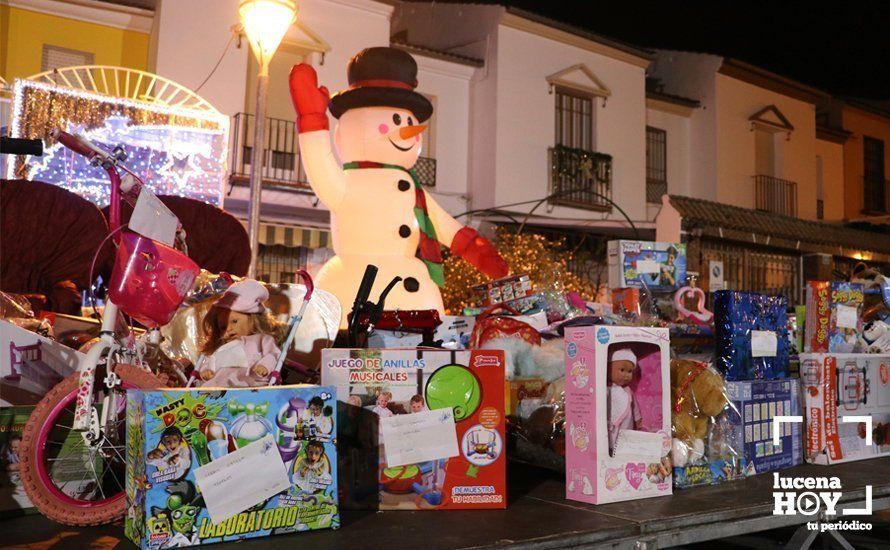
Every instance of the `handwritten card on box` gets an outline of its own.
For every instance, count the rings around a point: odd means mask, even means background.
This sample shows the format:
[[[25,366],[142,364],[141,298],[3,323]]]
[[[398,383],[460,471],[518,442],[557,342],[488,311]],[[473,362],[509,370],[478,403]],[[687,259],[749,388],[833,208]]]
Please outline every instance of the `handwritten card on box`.
[[[771,331],[751,330],[751,345],[752,357],[775,357],[777,353],[777,344],[778,344],[776,332]]]
[[[619,432],[615,446],[614,456],[649,457],[654,457],[656,460],[661,457],[664,438],[661,434],[646,432],[635,430],[621,430]]]
[[[291,487],[291,483],[274,438],[268,434],[260,439],[194,470],[195,480],[204,498],[206,507],[213,523],[217,524]]]
[[[392,467],[413,464],[457,456],[459,452],[454,418],[452,409],[437,409],[422,412],[400,415],[380,419],[381,432],[387,466]]]

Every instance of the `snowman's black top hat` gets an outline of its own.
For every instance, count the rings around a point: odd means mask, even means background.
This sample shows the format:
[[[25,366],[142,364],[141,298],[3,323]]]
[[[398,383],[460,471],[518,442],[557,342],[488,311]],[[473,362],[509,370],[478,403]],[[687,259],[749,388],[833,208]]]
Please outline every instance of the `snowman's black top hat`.
[[[329,107],[332,115],[338,119],[345,112],[350,109],[365,107],[392,107],[405,109],[411,111],[421,123],[431,116],[433,109],[432,105],[428,99],[415,91],[417,84],[417,64],[411,55],[401,50],[389,47],[372,47],[361,51],[350,60],[347,71],[348,75],[349,88],[332,96]]]

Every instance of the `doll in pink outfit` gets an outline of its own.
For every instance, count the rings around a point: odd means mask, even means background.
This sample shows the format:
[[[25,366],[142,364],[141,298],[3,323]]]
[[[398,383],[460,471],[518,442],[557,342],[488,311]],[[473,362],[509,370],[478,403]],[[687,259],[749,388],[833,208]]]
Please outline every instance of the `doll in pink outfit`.
[[[631,349],[623,348],[614,351],[611,355],[609,362],[609,426],[610,450],[614,450],[619,431],[641,429],[641,414],[630,385],[637,367],[637,357]]]
[[[203,327],[206,339],[199,362],[199,373],[201,385],[219,387],[267,386],[281,353],[277,343],[283,331],[281,326],[265,308],[264,303],[269,297],[268,291],[259,281],[246,279],[232,285],[213,306],[204,318]]]

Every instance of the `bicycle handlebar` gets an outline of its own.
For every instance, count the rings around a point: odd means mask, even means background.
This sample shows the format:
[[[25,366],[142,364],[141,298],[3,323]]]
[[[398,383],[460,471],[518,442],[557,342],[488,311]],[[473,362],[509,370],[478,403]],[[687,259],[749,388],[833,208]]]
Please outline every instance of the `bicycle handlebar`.
[[[51,130],[51,136],[66,147],[74,152],[91,159],[97,156],[103,159],[109,158],[109,153],[100,148],[81,136],[71,134],[58,129]]]

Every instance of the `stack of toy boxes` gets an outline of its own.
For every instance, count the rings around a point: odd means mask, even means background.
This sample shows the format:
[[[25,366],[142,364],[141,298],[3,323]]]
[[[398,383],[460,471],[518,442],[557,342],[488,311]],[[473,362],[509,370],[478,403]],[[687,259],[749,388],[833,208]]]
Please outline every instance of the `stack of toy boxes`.
[[[613,289],[628,287],[645,288],[654,292],[671,292],[683,286],[686,280],[686,245],[682,243],[673,243],[618,240],[608,242],[609,286]]]
[[[505,405],[505,367],[503,350],[460,351],[404,349],[325,349],[322,353],[322,382],[336,388],[341,408],[339,434],[340,453],[344,458],[343,474],[344,506],[388,510],[420,510],[506,508]]]
[[[669,349],[668,329],[659,328],[606,326],[568,327],[565,334],[566,402],[566,498],[596,504],[667,495],[671,494],[671,472],[669,455],[671,447]],[[620,361],[634,365],[630,384],[610,383],[610,368]],[[619,399],[624,405],[621,411],[612,409],[619,406]]]
[[[716,367],[726,378],[725,391],[731,406],[710,425],[705,455],[708,468],[715,475],[703,476],[689,473],[703,469],[704,464],[691,464],[682,471],[675,470],[675,486],[680,487],[711,483],[793,466],[802,462],[801,431],[799,426],[785,425],[781,427],[780,445],[773,445],[772,424],[775,416],[800,415],[800,395],[798,382],[789,378],[789,340],[785,297],[721,290],[714,293],[716,354]],[[726,445],[742,455],[726,465],[718,447]]]
[[[527,297],[533,295],[533,288],[529,275],[525,274],[519,274],[491,281],[472,287],[476,298],[477,303],[481,306],[490,306]]]
[[[873,458],[890,454],[890,356],[875,354],[802,354],[801,359],[801,382],[805,399],[806,421],[806,455],[809,462],[828,464]]]
[[[332,387],[306,386],[285,386],[249,389],[127,391],[126,482],[125,535],[144,549],[177,547],[238,540],[308,530],[339,527],[337,474],[335,394]]]
[[[850,353],[856,351],[857,340],[862,331],[862,310],[864,298],[864,289],[862,284],[846,282],[808,281],[806,289],[806,317],[804,351],[808,353]]]

